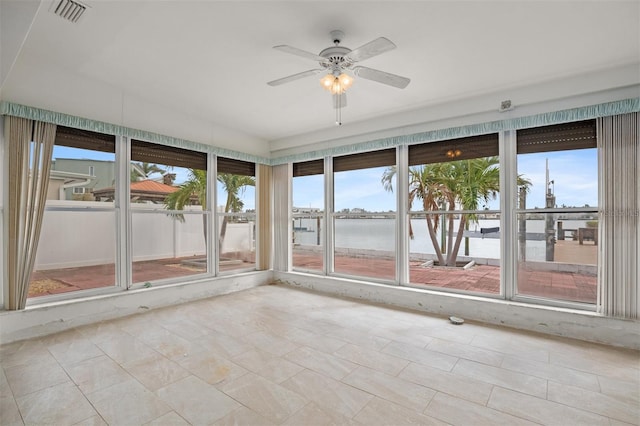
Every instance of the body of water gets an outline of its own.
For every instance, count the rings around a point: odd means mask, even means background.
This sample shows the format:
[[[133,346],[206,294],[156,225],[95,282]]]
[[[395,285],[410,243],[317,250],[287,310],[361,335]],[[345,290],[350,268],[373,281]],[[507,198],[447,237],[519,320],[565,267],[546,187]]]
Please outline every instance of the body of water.
[[[335,248],[347,248],[390,251],[395,250],[395,219],[374,218],[376,219],[335,219]],[[469,238],[469,256],[499,259],[500,255],[500,238],[494,238],[500,234],[486,234],[486,238]],[[411,219],[414,238],[410,240],[410,253],[436,254],[434,249],[428,231],[426,219]],[[316,245],[318,240],[317,231],[318,223],[316,219],[304,219],[297,218],[294,223],[294,243],[304,245]],[[526,240],[527,259],[544,261],[546,249],[544,240]],[[469,224],[469,231],[480,232],[481,228],[499,228],[501,222],[497,219],[491,219]],[[539,235],[544,233],[545,221],[541,220],[527,220],[526,227],[527,233],[531,235]],[[562,220],[564,229],[576,229],[586,226],[586,220]],[[464,255],[464,238],[460,245],[459,255]],[[454,221],[454,230],[457,230],[458,222]],[[440,242],[440,227],[438,233],[438,242]],[[567,239],[571,238],[568,233]]]

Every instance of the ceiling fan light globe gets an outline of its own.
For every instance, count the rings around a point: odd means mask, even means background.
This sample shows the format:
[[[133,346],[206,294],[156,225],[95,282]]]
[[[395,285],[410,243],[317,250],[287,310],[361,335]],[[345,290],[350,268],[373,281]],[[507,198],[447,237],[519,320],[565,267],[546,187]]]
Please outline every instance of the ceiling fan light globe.
[[[347,74],[346,73],[342,73],[338,78],[342,87],[343,87],[343,92],[347,90],[352,86],[353,82],[353,78]]]
[[[327,74],[321,79],[320,80],[321,86],[325,89],[329,91],[332,91],[332,87],[334,83],[335,77],[331,74]]]

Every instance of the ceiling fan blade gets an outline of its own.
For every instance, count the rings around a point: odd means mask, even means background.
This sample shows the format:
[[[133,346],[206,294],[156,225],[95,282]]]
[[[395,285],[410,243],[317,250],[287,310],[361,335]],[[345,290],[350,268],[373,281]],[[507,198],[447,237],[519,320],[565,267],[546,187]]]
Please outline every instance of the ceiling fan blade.
[[[380,37],[368,43],[353,50],[346,55],[345,54],[345,58],[353,62],[361,61],[380,54],[385,52],[396,48],[396,45],[385,37]]]
[[[347,98],[346,93],[341,93],[343,94],[333,94],[332,97],[332,101],[333,107],[334,109],[343,108],[347,106]]]
[[[409,84],[410,80],[409,78],[404,77],[389,73],[366,67],[358,66],[353,69],[354,74],[357,76],[395,87],[403,89]]]
[[[299,49],[291,46],[285,45],[280,45],[272,47],[283,52],[299,56],[309,59],[322,62],[326,62],[326,59],[316,54]]]
[[[324,70],[318,69],[313,69],[315,70],[310,70],[291,75],[286,77],[271,81],[266,84],[272,86],[276,86],[293,81],[306,77],[318,74]]]

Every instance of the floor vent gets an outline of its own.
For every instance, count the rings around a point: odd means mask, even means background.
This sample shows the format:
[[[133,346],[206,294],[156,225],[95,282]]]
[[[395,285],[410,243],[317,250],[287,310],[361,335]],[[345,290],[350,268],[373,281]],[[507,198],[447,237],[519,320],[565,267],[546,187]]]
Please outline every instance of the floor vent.
[[[87,8],[88,7],[76,1],[72,0],[60,0],[59,2],[55,3],[52,9],[55,14],[73,23],[77,23],[84,13]]]

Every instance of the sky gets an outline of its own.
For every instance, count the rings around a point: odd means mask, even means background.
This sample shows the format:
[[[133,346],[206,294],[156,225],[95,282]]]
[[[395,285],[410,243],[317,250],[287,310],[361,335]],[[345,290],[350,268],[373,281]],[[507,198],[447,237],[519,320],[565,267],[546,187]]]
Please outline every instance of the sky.
[[[596,206],[598,201],[597,162],[596,148],[582,150],[562,151],[519,155],[517,161],[518,174],[527,177],[532,183],[527,199],[527,208],[545,207],[545,164],[547,159],[549,166],[549,179],[553,182],[551,188],[556,197],[556,206],[560,207],[564,205],[573,207]],[[395,194],[384,190],[381,180],[385,167],[335,173],[334,178],[335,192],[334,196],[336,212],[348,208],[360,208],[370,211],[395,211]],[[324,181],[322,175],[315,175],[294,178],[293,189],[293,206],[298,207],[310,207],[323,208]],[[96,160],[114,160],[114,154],[55,146],[53,158],[90,158]],[[255,209],[255,189],[249,186],[241,196],[246,209]],[[175,184],[180,184],[188,179],[188,169],[175,167],[170,171],[177,174]],[[226,195],[218,185],[218,205],[224,204]],[[489,202],[488,209],[499,210],[499,200]]]
[[[61,146],[54,146],[53,159],[60,158],[89,159],[107,161],[114,161],[115,155],[111,153],[72,148]],[[255,187],[247,187],[239,195],[244,204],[244,209],[255,209]],[[170,172],[176,174],[175,185],[180,185],[189,179],[189,169],[180,167],[171,167]],[[217,206],[226,204],[226,193],[223,189],[220,183],[218,183],[218,198]],[[152,179],[159,178],[162,174],[153,174],[149,176]]]
[[[582,207],[586,204],[593,207],[598,204],[597,153],[595,149],[563,151],[519,155],[517,161],[518,174],[528,178],[532,183],[527,199],[527,208],[545,208],[545,181],[546,159],[549,165],[549,180],[553,182],[551,188],[556,197],[556,206]],[[340,211],[345,208],[362,208],[368,211],[384,211],[395,210],[395,195],[384,190],[381,180],[385,167],[336,173],[334,177],[335,193],[335,210]],[[323,207],[323,175],[295,177],[293,187],[293,203],[295,207]],[[491,210],[499,210],[499,198],[486,205]]]

